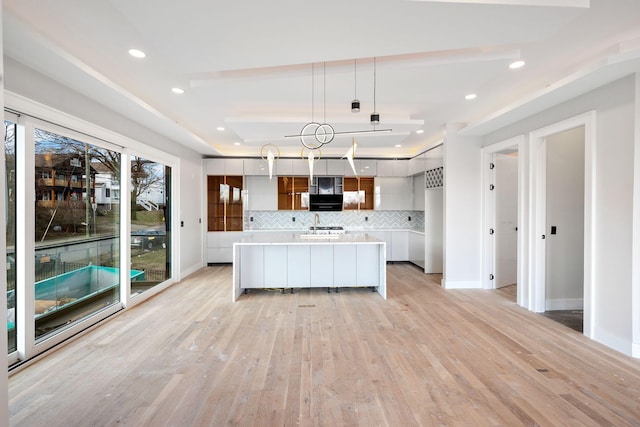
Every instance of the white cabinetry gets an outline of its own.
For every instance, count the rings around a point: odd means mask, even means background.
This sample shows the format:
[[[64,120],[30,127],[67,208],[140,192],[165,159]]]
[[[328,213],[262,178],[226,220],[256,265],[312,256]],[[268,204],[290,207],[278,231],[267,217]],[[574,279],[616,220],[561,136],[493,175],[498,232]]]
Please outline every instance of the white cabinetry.
[[[408,235],[409,231],[407,230],[387,230],[383,231],[368,231],[366,234],[386,242],[386,257],[387,261],[409,261]]]
[[[264,260],[263,264],[264,272],[264,286],[270,288],[280,288],[287,287],[287,269],[288,265],[287,252],[287,246],[277,245],[271,246],[264,246]]]
[[[330,176],[344,176],[345,172],[345,166],[350,169],[351,169],[346,159],[326,159],[326,174]]]
[[[377,247],[369,245],[358,245],[356,255],[356,284],[359,286],[377,286],[380,281],[380,268],[372,268],[371,264],[371,260],[375,260],[379,255],[379,250]]]
[[[302,176],[309,175],[309,165],[307,160],[302,158],[294,159],[289,158],[285,159],[280,159],[275,162],[275,169],[274,174],[281,176]],[[314,175],[318,174],[320,175],[326,173],[326,168],[324,160],[321,160],[314,163]]]
[[[310,248],[311,261],[310,272],[310,287],[320,287],[327,286],[328,283],[333,283],[334,275],[334,261],[333,250],[334,246],[330,245],[312,245]]]
[[[418,266],[424,269],[425,265],[425,238],[424,233],[412,231],[409,231],[409,261]]]
[[[333,254],[334,258],[334,277],[333,282],[336,286],[352,284],[357,284],[356,275],[356,245],[335,245]]]
[[[409,231],[405,230],[399,231],[391,231],[391,244],[392,248],[391,251],[392,261],[409,261]]]
[[[413,206],[412,201],[412,179],[405,177],[375,177],[374,202],[374,209],[379,210],[411,210]]]
[[[204,159],[203,162],[205,175],[244,175],[244,160],[240,158],[232,159],[226,159],[216,158],[214,159]]]
[[[417,174],[424,173],[426,169],[426,153],[417,156],[409,160],[409,175],[413,175]]]
[[[357,159],[353,161],[357,172],[357,176],[363,176],[368,177],[375,176],[377,172],[377,160],[363,159]],[[342,161],[345,163],[344,168],[344,176],[352,177],[355,176],[351,167],[347,160],[343,159]]]
[[[244,169],[244,175],[248,176],[252,176],[256,175],[260,176],[269,175],[269,170],[267,162],[261,159],[243,159]],[[272,174],[275,175],[275,167]]]
[[[231,263],[233,256],[233,243],[240,241],[243,236],[243,232],[208,232],[206,240],[207,242],[207,263]]]
[[[244,284],[246,288],[264,288],[264,276],[263,272],[264,266],[264,247],[260,246],[243,246],[240,250],[243,261],[240,272],[242,276]]]
[[[245,179],[244,201],[246,210],[253,210],[274,211],[278,209],[277,202],[278,196],[277,177],[274,177],[270,180],[268,176],[246,176]]]
[[[311,283],[311,277],[310,273],[311,263],[311,253],[310,246],[295,245],[289,245],[287,255],[288,266],[287,271],[288,287],[310,287]]]
[[[377,160],[377,171],[376,175],[382,177],[405,177],[409,175],[409,160]]]
[[[412,186],[413,190],[412,205],[412,210],[419,211],[425,211],[425,177],[424,173],[420,174],[417,174],[412,177]]]

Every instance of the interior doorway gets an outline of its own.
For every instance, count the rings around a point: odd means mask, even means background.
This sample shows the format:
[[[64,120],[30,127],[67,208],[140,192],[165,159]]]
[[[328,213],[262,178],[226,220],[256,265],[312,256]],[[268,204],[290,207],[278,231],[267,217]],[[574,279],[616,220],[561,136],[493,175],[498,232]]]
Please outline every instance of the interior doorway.
[[[589,337],[593,335],[593,318],[591,308],[594,271],[594,244],[595,226],[593,205],[595,186],[594,166],[595,152],[595,112],[590,112],[535,131],[530,134],[532,195],[531,218],[531,249],[529,258],[530,272],[530,310],[541,313],[552,311],[561,312],[582,311],[583,333]]]
[[[585,126],[578,126],[546,137],[544,143],[546,147],[546,199],[545,220],[546,224],[545,247],[545,316],[557,321],[578,331],[583,332],[584,268],[584,219],[585,215],[584,196],[585,182],[584,178],[585,168]]]
[[[527,294],[524,290],[526,282],[524,264],[526,252],[525,239],[521,238],[526,229],[525,185],[526,155],[524,148],[524,136],[520,136],[483,148],[483,211],[484,237],[483,288],[488,289],[497,289],[505,297],[521,305],[527,304]]]

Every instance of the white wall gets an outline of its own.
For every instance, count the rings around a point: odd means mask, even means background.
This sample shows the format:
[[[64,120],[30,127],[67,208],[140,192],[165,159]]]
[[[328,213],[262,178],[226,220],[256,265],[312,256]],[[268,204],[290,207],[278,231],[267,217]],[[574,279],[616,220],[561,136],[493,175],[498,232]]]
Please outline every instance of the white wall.
[[[634,145],[635,149],[634,158],[634,175],[633,180],[634,184],[633,201],[632,265],[632,316],[633,320],[632,331],[632,356],[640,358],[640,72],[635,75],[635,134]]]
[[[634,136],[635,76],[630,76],[607,85],[485,136],[482,145],[488,145],[547,126],[592,110],[596,110],[596,156],[595,163],[596,187],[594,196],[595,208],[596,273],[592,291],[592,313],[595,323],[593,338],[624,353],[631,354],[632,331],[631,242],[633,219],[633,180]],[[640,223],[640,217],[635,223]]]
[[[448,125],[444,145],[444,202],[445,206],[444,233],[444,269],[443,286],[448,289],[461,288],[481,288],[481,283],[481,169],[481,154],[480,150],[481,138],[473,137],[465,137],[458,135],[456,126]]]
[[[178,181],[180,191],[178,212],[185,224],[180,230],[181,235],[179,251],[180,261],[180,277],[190,273],[203,266],[202,252],[204,233],[202,226],[198,221],[202,210],[202,174],[201,155],[165,137],[139,125],[125,117],[29,68],[9,58],[5,58],[5,89],[19,95],[80,119],[124,136],[139,143],[134,150],[143,153],[145,145],[180,158],[179,176],[172,177]]]
[[[545,310],[566,310],[583,308],[584,272],[584,232],[585,152],[584,127],[578,127],[546,138],[547,163],[546,168],[546,275]],[[551,226],[555,226],[557,233],[551,235]]]

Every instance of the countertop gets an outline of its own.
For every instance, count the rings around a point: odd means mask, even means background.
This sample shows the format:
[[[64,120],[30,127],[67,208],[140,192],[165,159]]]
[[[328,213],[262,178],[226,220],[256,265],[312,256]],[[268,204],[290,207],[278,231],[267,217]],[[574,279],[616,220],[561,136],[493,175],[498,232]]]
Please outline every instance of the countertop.
[[[321,245],[350,244],[385,244],[385,242],[370,235],[365,232],[343,234],[339,235],[335,238],[312,238],[306,239],[300,236],[308,233],[294,232],[280,232],[278,233],[257,233],[251,236],[242,238],[240,241],[234,244],[247,245]]]

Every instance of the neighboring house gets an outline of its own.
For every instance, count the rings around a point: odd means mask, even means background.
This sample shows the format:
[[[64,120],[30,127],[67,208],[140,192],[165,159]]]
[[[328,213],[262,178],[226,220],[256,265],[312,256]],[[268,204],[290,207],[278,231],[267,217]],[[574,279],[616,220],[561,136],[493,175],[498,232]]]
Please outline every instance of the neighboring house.
[[[66,154],[35,154],[36,197],[37,205],[43,207],[54,207],[57,202],[69,202],[84,200],[86,190],[84,177],[85,175],[85,166],[83,156],[71,153]],[[92,165],[90,165],[91,186],[90,190],[92,195],[95,188],[95,181],[96,171]]]
[[[110,168],[99,162],[92,162],[91,167],[96,170],[94,189],[94,200],[99,210],[109,210],[117,209],[120,202],[120,183],[118,178]]]

